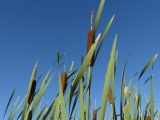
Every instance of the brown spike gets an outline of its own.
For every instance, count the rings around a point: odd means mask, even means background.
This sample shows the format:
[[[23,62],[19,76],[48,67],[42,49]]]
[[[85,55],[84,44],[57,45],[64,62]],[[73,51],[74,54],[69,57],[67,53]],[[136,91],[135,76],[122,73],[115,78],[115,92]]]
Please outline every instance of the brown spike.
[[[94,42],[95,39],[94,30],[89,30],[88,34],[88,38],[87,49],[87,53],[88,53],[91,47]],[[89,66],[91,66],[92,67],[94,63],[94,52],[90,61]]]
[[[149,116],[148,115],[147,120],[151,120],[151,117]]]
[[[32,83],[29,96],[28,102],[29,106],[32,102],[34,97],[36,85],[36,80],[33,80]]]
[[[97,109],[95,107],[93,110],[93,120],[97,120]]]
[[[63,72],[61,76],[61,81],[63,93],[64,93],[64,92],[66,88],[67,77],[67,73],[65,72]]]
[[[110,87],[108,93],[108,98],[111,105],[113,103],[112,96],[112,89]]]

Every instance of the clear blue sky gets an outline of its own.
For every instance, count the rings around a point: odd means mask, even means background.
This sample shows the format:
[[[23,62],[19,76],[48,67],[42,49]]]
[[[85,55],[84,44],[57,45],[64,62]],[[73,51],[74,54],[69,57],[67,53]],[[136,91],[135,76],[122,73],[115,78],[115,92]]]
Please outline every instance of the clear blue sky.
[[[56,57],[56,49],[61,53],[66,53],[66,54],[62,61],[67,60],[66,71],[68,71],[72,61],[75,61],[75,69],[79,67],[81,62],[81,54],[86,54],[87,33],[90,28],[90,15],[93,9],[96,13],[99,6],[99,0],[90,1],[82,0],[74,1],[76,0],[62,1],[47,0],[21,1],[1,0],[0,3],[0,96],[0,113],[3,114],[12,90],[16,87],[17,89],[13,99],[12,105],[19,95],[21,100],[26,92],[32,69],[43,48],[47,49],[39,61],[38,70],[37,75],[43,74],[42,79],[47,72],[47,71],[52,65]],[[159,13],[160,9],[160,1],[156,0],[152,1],[148,0],[144,0],[138,1],[139,0],[130,1],[126,0],[122,1],[114,0],[107,0],[105,4],[103,12],[98,29],[97,33],[103,33],[104,30],[110,18],[115,14],[115,18],[108,35],[106,38],[99,55],[94,68],[91,96],[93,100],[97,98],[97,106],[99,106],[101,101],[101,96],[110,51],[114,36],[118,33],[117,49],[119,50],[119,54],[116,79],[115,95],[117,96],[116,103],[119,104],[120,87],[123,65],[129,54],[132,50],[132,55],[129,57],[126,72],[126,80],[127,84],[136,72],[140,72],[145,64],[156,54],[160,52],[160,17]],[[159,83],[160,75],[160,61],[158,57],[154,65],[153,75],[154,95],[157,102],[156,104],[156,108],[160,107],[159,89],[160,81]],[[43,101],[44,103],[49,102],[55,98],[58,88],[58,79],[57,75],[52,81],[47,90]],[[142,85],[152,72],[150,68],[142,78],[139,83],[138,88],[141,88]],[[145,92],[149,97],[149,82],[144,87],[143,92],[143,99]],[[133,80],[132,89],[135,84],[137,79],[137,75]],[[55,66],[52,72],[52,73],[56,70]],[[93,101],[91,105],[95,105]],[[41,80],[38,85],[43,81]],[[10,106],[10,111],[12,106]]]

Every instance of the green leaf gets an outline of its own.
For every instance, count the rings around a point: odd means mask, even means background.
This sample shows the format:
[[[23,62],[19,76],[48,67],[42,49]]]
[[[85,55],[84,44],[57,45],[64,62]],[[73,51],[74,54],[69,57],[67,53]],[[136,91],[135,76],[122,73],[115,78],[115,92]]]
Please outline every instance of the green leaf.
[[[83,88],[82,79],[80,82],[80,117],[81,115],[80,120],[84,120],[84,103],[83,92]]]
[[[105,1],[106,0],[101,0],[98,10],[95,21],[94,29],[94,33],[96,33],[96,32],[99,22],[101,16],[101,12],[102,13]]]
[[[13,89],[15,90],[13,90],[9,100],[6,108],[5,111],[3,118],[3,120],[7,111],[11,101],[16,90],[16,88]]]
[[[107,34],[109,29],[110,29],[110,27],[114,19],[114,15],[110,20],[107,26],[106,27],[106,28],[103,34],[102,33],[102,38],[100,39],[100,43],[97,48],[97,50],[95,56],[95,62],[97,58],[97,57],[102,45]]]
[[[12,117],[11,120],[13,120],[13,119],[20,108],[26,97],[26,95],[22,100],[20,104],[19,104],[17,108],[14,112]]]
[[[114,63],[115,57],[114,59],[115,55],[116,45],[117,39],[117,35],[116,35],[114,40],[110,56],[110,61],[109,59],[108,67],[106,73],[104,86],[103,91],[101,105],[101,107],[99,115],[99,120],[104,120],[105,113],[108,99],[108,93],[110,82],[111,76],[113,73],[112,72],[114,71],[112,71],[114,68]]]
[[[153,85],[152,85],[152,77],[151,77],[151,79],[150,79],[150,101],[151,101],[151,105],[150,105],[151,106],[151,118],[152,120],[154,119],[154,97],[153,97]],[[152,75],[151,75],[152,76]]]
[[[138,78],[138,80],[139,80],[148,68],[149,66],[153,64],[156,59],[158,55],[157,53],[145,66],[141,72]]]

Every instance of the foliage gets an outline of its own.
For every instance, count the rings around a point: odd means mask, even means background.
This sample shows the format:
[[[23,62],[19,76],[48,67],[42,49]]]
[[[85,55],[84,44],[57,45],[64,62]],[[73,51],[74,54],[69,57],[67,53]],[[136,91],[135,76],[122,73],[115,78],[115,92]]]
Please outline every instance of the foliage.
[[[56,97],[52,102],[50,106],[45,105],[41,110],[40,107],[40,101],[53,77],[54,77],[54,73],[49,77],[50,72],[52,68],[48,71],[42,82],[40,87],[37,92],[31,90],[33,86],[32,85],[32,81],[36,79],[36,73],[38,64],[38,60],[33,69],[26,94],[24,98],[19,104],[17,108],[15,108],[19,98],[15,102],[8,118],[8,120],[12,120],[15,119],[15,115],[19,116],[17,119],[27,120],[31,120],[35,116],[37,120],[52,120],[50,119],[59,120],[68,120],[75,119],[86,120],[95,119],[102,120],[111,118],[115,120],[120,119],[122,120],[143,119],[143,120],[151,118],[152,120],[156,117],[160,118],[160,114],[158,114],[158,110],[154,112],[154,105],[155,103],[153,94],[152,75],[146,80],[144,84],[150,80],[150,97],[146,99],[147,103],[144,110],[141,109],[141,100],[142,92],[136,93],[136,86],[130,93],[132,80],[130,82],[128,86],[125,85],[125,77],[127,60],[123,68],[122,75],[121,87],[120,96],[120,104],[119,108],[115,104],[115,97],[114,93],[115,85],[115,79],[118,57],[118,50],[117,52],[116,47],[118,36],[118,34],[116,34],[114,39],[113,44],[111,51],[105,76],[103,91],[99,108],[95,108],[94,112],[96,112],[95,116],[90,117],[90,97],[92,78],[92,73],[94,66],[90,66],[89,64],[92,57],[95,53],[94,59],[94,63],[95,63],[99,52],[107,34],[110,27],[114,19],[114,15],[108,23],[101,37],[100,38],[101,34],[98,34],[87,54],[80,68],[74,71],[73,70],[74,62],[72,63],[69,71],[66,77],[59,74],[59,91]],[[94,33],[96,36],[96,31],[98,27],[99,22],[105,1],[106,0],[101,0],[94,25]],[[156,54],[144,67],[141,72],[138,78],[137,83],[146,71],[155,61],[158,55]],[[65,64],[64,63],[60,64],[60,60],[63,56],[57,50],[57,59],[54,65],[58,63],[58,69]],[[7,111],[16,89],[14,89],[11,95],[5,111],[3,119],[4,119]],[[111,104],[112,112],[106,114],[107,103]],[[29,104],[30,95],[32,91],[33,100]],[[65,81],[62,88],[62,76]],[[22,106],[24,110],[20,111],[20,109]],[[64,96],[66,94],[67,98],[65,100]],[[73,76],[73,80],[69,79]],[[108,92],[110,91],[112,92],[109,95]],[[35,114],[36,108],[38,112]],[[113,100],[112,103],[108,101]],[[69,110],[66,110],[68,106]],[[116,111],[120,109],[120,111]],[[67,89],[65,88],[70,87]],[[76,108],[79,107],[80,109]]]

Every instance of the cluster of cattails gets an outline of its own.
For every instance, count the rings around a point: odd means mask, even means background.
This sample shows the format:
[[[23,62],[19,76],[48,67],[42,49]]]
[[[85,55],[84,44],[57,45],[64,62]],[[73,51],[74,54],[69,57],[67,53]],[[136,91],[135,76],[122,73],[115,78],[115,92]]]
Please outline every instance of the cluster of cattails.
[[[65,92],[67,79],[67,73],[65,72],[64,71],[61,75],[61,82],[63,94]]]
[[[34,74],[34,79],[32,81],[30,92],[28,100],[28,101],[29,106],[32,102],[35,94],[36,85],[36,82],[35,77],[36,79],[37,66],[36,66]]]
[[[92,12],[91,19],[91,28],[88,33],[88,37],[87,48],[87,53],[88,53],[92,45],[93,43],[94,45],[95,37],[93,27],[93,22],[94,12]],[[89,63],[89,67],[90,65],[92,67],[94,63],[94,53],[93,53],[92,57]]]
[[[111,105],[113,103],[112,94],[112,89],[110,87],[108,93],[108,98]]]
[[[97,120],[97,109],[95,107],[93,110],[93,120]]]

